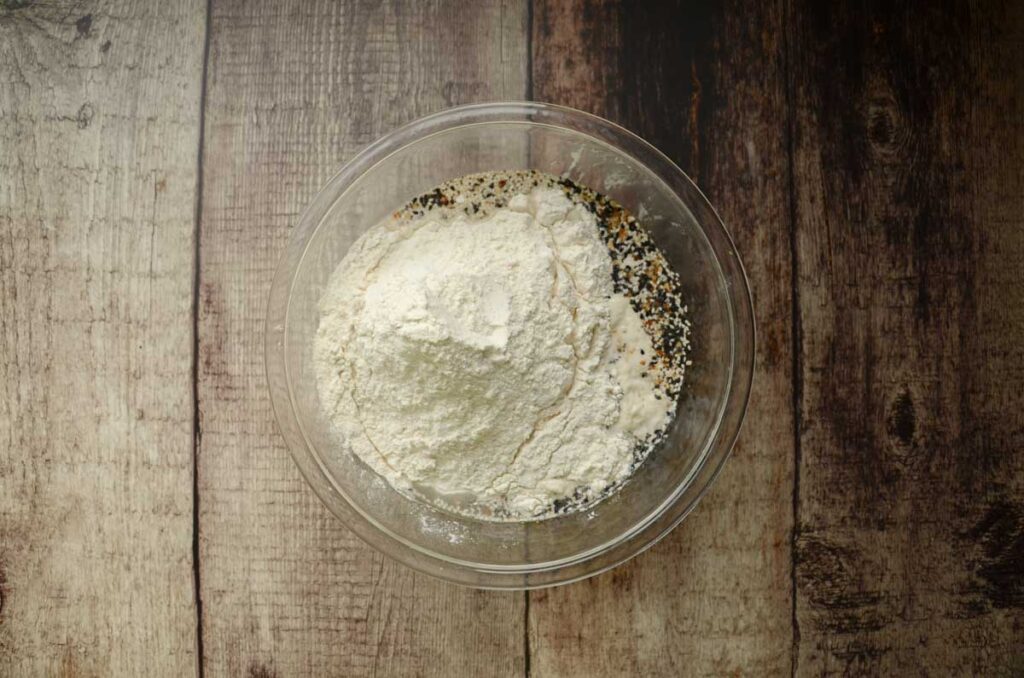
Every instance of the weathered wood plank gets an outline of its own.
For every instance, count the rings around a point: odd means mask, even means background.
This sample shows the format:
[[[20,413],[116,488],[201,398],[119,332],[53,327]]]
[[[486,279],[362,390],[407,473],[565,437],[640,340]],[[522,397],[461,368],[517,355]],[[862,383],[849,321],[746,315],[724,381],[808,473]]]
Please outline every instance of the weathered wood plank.
[[[529,629],[532,674],[541,676],[788,674],[791,654],[791,547],[793,447],[789,199],[782,7],[780,2],[677,3],[577,2],[538,0],[534,7],[533,58],[534,93],[537,98],[582,108],[624,124],[668,153],[702,185],[732,231],[751,276],[760,341],[752,407],[733,459],[696,512],[663,542],[625,566],[581,584],[530,594]]]
[[[0,2],[0,383],[4,388],[0,401],[0,676],[66,675],[187,676],[196,671],[196,623],[192,563],[193,406],[191,398],[193,239],[205,7],[201,1],[163,2]]]
[[[1024,669],[1024,380],[1024,298],[1019,277],[1024,268],[1024,20],[1021,3],[806,3],[796,3],[793,20],[792,89],[796,113],[795,164],[803,392],[799,471],[798,572],[799,673],[809,675],[1019,675]]]
[[[201,416],[199,469],[203,624],[206,675],[439,675],[517,675],[523,673],[523,594],[468,591],[421,577],[367,548],[329,514],[304,483],[277,434],[263,376],[262,324],[272,273],[298,215],[317,190],[344,161],[381,134],[420,115],[474,100],[524,97],[526,89],[526,5],[520,3],[267,1],[213,3],[201,232],[199,389]]]

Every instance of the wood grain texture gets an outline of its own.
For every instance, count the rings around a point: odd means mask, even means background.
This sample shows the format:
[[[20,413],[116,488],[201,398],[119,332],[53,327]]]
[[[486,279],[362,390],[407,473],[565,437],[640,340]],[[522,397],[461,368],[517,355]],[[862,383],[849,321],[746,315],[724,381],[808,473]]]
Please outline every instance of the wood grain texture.
[[[277,434],[263,375],[263,321],[270,280],[291,228],[321,185],[363,146],[404,122],[451,105],[478,100],[524,97],[526,89],[526,5],[516,3],[267,1],[213,3],[204,156],[199,326],[201,584],[206,675],[493,676],[521,675],[524,669],[523,594],[463,590],[416,574],[363,545],[326,510],[304,483]]]
[[[1024,264],[1024,61],[1020,58],[1024,21],[1021,3],[930,3],[798,3],[794,11],[792,89],[795,108],[795,174],[802,368],[798,574],[799,674],[813,675],[1021,675],[1024,664],[1024,314],[1020,277]]]
[[[191,395],[193,239],[205,11],[201,2],[0,2],[0,382],[5,390],[0,398],[0,676],[188,676],[196,671],[196,622],[192,566],[193,407]]]
[[[696,179],[722,214],[748,268],[754,291],[759,341],[752,407],[733,458],[699,508],[663,542],[628,564],[583,583],[530,594],[529,625],[532,676],[788,675],[791,661],[791,534],[794,446],[792,400],[790,225],[783,55],[783,15],[781,2],[682,3],[572,2],[536,0],[533,15],[533,81],[535,98],[578,107],[618,121],[660,147]]]

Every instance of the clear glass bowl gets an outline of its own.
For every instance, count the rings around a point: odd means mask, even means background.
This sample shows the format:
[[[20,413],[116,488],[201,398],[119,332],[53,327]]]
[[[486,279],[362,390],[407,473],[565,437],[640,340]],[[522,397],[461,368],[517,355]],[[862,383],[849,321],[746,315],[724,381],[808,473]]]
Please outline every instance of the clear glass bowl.
[[[266,365],[272,401],[281,431],[302,473],[325,504],[367,543],[419,571],[461,584],[485,588],[522,589],[557,585],[590,576],[630,559],[662,538],[692,510],[728,458],[744,416],[752,378],[754,327],[749,289],[739,256],[718,215],[690,179],[662,153],[623,128],[583,112],[539,103],[495,103],[460,107],[422,118],[383,137],[342,168],[315,197],[300,219],[274,278],[266,320]],[[413,197],[453,177],[497,169],[535,169],[572,178],[620,201],[650,230],[681,277],[693,327],[691,363],[675,423],[667,439],[616,493],[586,510],[532,522],[495,523],[453,514],[399,494],[340,443],[321,413],[311,357],[318,320],[318,302],[329,277],[352,243],[366,230]]]

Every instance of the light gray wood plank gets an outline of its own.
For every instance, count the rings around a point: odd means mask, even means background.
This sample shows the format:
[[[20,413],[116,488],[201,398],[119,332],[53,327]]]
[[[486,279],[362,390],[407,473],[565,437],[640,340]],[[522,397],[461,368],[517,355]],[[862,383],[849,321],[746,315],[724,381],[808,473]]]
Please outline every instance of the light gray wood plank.
[[[207,675],[411,675],[436,676],[520,675],[524,670],[523,594],[469,591],[420,576],[370,550],[330,515],[303,481],[277,434],[264,381],[262,328],[268,290],[278,258],[302,209],[335,170],[379,135],[418,116],[462,102],[524,97],[526,89],[526,6],[520,2],[263,2],[214,2],[212,18],[201,231],[199,388],[201,419],[199,466],[203,624]]]
[[[192,569],[193,485],[192,327],[194,221],[205,6],[200,0],[167,2],[0,2],[0,385],[0,675],[187,676],[196,672],[196,619]]]

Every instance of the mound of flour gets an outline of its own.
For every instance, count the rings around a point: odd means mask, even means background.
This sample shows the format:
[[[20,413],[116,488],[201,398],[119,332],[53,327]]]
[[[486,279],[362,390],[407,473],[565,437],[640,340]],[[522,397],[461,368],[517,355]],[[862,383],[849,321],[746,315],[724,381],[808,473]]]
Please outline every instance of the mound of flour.
[[[397,488],[476,502],[494,519],[515,520],[542,514],[559,498],[593,496],[629,474],[637,445],[668,422],[672,412],[647,380],[639,378],[642,355],[653,356],[649,339],[627,300],[613,293],[610,255],[598,234],[593,214],[555,189],[543,186],[511,198],[506,204],[471,215],[455,210],[426,210],[415,218],[391,218],[365,233],[337,268],[320,303],[321,317],[315,347],[319,394],[325,412],[354,453]]]

